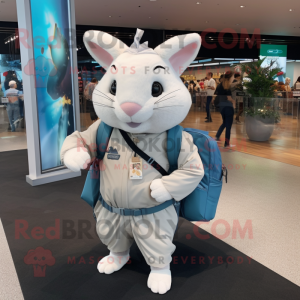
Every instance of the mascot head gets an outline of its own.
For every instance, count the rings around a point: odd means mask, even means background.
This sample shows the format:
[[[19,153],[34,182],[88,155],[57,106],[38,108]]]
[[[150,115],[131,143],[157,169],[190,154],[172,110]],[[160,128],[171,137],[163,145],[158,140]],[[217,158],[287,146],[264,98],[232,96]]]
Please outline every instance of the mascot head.
[[[93,58],[107,71],[95,89],[93,95],[93,102],[96,113],[101,120],[112,127],[118,128],[133,133],[161,133],[173,127],[183,121],[191,107],[191,96],[187,89],[181,81],[180,76],[198,54],[201,44],[201,37],[195,33],[173,37],[154,49],[149,48],[147,42],[139,44],[144,31],[137,29],[133,44],[129,47],[113,36],[99,31],[87,31],[84,36],[84,43]]]

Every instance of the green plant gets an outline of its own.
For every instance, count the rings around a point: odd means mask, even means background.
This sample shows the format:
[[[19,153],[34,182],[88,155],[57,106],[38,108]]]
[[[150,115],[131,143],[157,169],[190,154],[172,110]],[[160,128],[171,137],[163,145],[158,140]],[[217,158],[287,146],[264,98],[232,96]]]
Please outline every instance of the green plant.
[[[247,74],[248,81],[243,83],[246,88],[248,93],[253,97],[267,97],[271,98],[274,97],[275,83],[274,77],[282,70],[279,68],[274,68],[275,61],[271,61],[270,65],[266,67],[261,67],[266,58],[264,58],[256,61],[241,65],[242,72]]]
[[[247,74],[248,81],[244,82],[244,86],[246,87],[247,91],[251,96],[250,100],[249,107],[245,109],[245,115],[253,117],[257,116],[263,119],[274,119],[275,123],[279,123],[281,119],[279,113],[274,108],[274,102],[269,98],[274,98],[274,90],[276,89],[274,77],[282,70],[274,67],[275,61],[271,61],[270,66],[262,67],[262,66],[266,58],[264,58],[250,63],[244,64],[241,66],[242,72]]]
[[[281,119],[280,114],[276,111],[272,109],[264,108],[258,108],[250,107],[245,109],[245,115],[248,116],[255,117],[259,117],[263,119],[273,119],[274,117],[274,122],[277,123],[279,123]]]

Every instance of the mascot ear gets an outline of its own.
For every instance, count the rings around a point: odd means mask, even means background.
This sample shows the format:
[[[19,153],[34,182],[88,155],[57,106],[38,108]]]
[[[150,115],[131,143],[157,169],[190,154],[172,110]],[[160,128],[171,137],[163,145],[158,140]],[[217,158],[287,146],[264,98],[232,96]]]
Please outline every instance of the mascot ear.
[[[107,33],[100,31],[87,31],[84,35],[83,40],[86,47],[88,51],[95,60],[106,70],[116,58],[126,50],[128,46],[118,39],[111,35]]]
[[[162,44],[155,48],[155,52],[159,54],[163,59],[169,61],[177,74],[181,75],[190,64],[197,56],[200,49],[201,43],[201,36],[195,33],[191,33],[193,34],[182,35],[174,37],[168,40]]]

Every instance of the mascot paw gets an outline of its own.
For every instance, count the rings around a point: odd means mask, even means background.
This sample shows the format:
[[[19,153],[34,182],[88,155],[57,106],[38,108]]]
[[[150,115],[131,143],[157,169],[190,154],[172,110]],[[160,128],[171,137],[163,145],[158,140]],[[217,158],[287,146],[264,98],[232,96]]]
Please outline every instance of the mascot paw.
[[[129,259],[129,253],[125,255],[121,255],[109,253],[111,254],[101,259],[98,264],[97,268],[100,273],[111,274],[119,270],[126,264]]]
[[[64,165],[69,169],[74,172],[78,172],[81,169],[86,169],[86,168],[89,164],[91,162],[91,158],[88,152],[85,152],[84,150],[75,148],[67,151],[64,156]]]
[[[163,183],[161,179],[156,179],[154,180],[153,180],[150,186],[151,191],[152,189],[151,196],[151,197],[155,198],[156,201],[161,203],[166,201],[172,199],[172,197],[165,187],[164,187]]]
[[[156,270],[151,270],[151,272],[148,278],[148,280],[147,284],[153,293],[165,294],[171,287],[171,280],[172,282],[171,271],[168,269],[154,269]]]

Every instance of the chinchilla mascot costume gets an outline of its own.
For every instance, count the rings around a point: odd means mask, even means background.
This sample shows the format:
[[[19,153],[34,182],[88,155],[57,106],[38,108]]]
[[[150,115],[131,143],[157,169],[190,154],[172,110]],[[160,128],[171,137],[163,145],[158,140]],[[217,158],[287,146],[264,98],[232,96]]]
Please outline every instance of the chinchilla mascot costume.
[[[192,192],[200,182],[204,174],[201,158],[190,134],[183,131],[177,170],[167,173],[170,167],[167,154],[168,134],[169,130],[183,121],[187,115],[191,105],[191,96],[179,77],[197,55],[201,44],[200,36],[194,33],[171,38],[154,49],[149,48],[147,42],[139,44],[144,31],[138,29],[131,48],[116,38],[106,33],[97,31],[89,31],[85,33],[84,40],[86,47],[94,59],[107,71],[93,92],[93,104],[99,119],[83,132],[75,132],[66,138],[61,151],[61,158],[66,167],[73,171],[85,169],[89,163],[98,161],[100,165],[100,199],[95,203],[94,212],[97,222],[96,228],[100,239],[111,252],[99,262],[97,268],[100,273],[111,274],[121,269],[128,262],[131,244],[135,241],[151,270],[147,284],[154,293],[165,294],[171,287],[171,276],[170,265],[175,246],[172,242],[178,221],[176,204]],[[97,160],[98,136],[108,129],[112,129],[102,161]],[[149,156],[148,162],[144,158],[143,153]],[[142,152],[136,150],[136,145]]]

